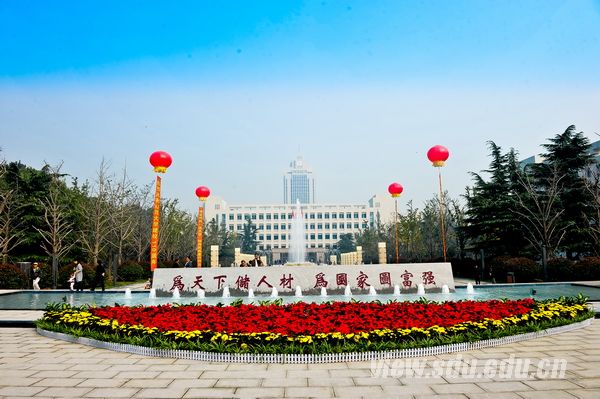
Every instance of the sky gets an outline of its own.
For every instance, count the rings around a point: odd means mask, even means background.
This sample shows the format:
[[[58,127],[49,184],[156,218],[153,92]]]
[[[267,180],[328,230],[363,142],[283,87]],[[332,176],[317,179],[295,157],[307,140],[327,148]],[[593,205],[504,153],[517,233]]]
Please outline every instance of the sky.
[[[155,179],[147,158],[155,150],[165,150],[173,156],[173,165],[163,177],[162,194],[193,210],[198,204],[193,190],[203,184],[231,204],[283,202],[282,175],[296,155],[302,155],[315,173],[317,203],[364,203],[374,194],[386,194],[388,185],[395,181],[404,185],[401,207],[411,200],[418,207],[437,192],[437,172],[426,159],[427,150],[438,143],[449,148],[451,156],[442,172],[450,197],[459,197],[472,182],[469,172],[485,170],[489,163],[487,141],[492,140],[505,149],[513,147],[525,158],[544,151],[540,145],[573,124],[592,141],[600,140],[600,0],[478,1],[176,1],[53,1],[2,0],[0,10],[0,157],[35,167],[63,162],[63,171],[82,180],[93,179],[103,158],[116,174],[125,168],[139,186]]]

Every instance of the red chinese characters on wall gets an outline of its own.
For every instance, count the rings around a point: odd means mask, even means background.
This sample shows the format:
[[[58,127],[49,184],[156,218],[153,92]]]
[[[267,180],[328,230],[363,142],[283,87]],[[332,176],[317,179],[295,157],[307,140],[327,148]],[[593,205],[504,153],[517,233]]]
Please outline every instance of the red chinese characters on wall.
[[[336,274],[336,284],[339,286],[347,286],[348,284],[348,282],[347,273],[340,273]]]
[[[174,290],[176,288],[180,291],[182,291],[183,290],[185,285],[184,284],[182,280],[184,278],[180,275],[178,275],[173,278],[173,284],[171,288],[170,287],[170,291]]]
[[[212,278],[217,281],[217,289],[221,289],[225,280],[227,276],[225,275],[218,275],[220,276],[216,276]]]
[[[426,285],[436,285],[435,278],[435,277],[432,271],[426,271],[422,273],[423,284]]]
[[[327,288],[328,283],[325,279],[325,274],[321,272],[316,275],[315,276],[316,282],[314,286],[314,288],[323,287]]]
[[[390,286],[392,285],[391,276],[390,272],[381,272],[383,273],[379,273],[379,278],[381,286],[382,285],[386,285]]]
[[[409,272],[405,269],[405,272],[401,275],[402,281],[402,285],[406,288],[408,289],[412,287],[412,283],[413,284],[411,279],[413,276],[413,274]]]
[[[274,287],[267,281],[267,276],[263,275],[263,276],[259,281],[257,285],[257,287],[261,287],[259,286],[264,283],[264,284],[268,285],[266,286],[270,288]]]
[[[283,273],[281,280],[280,278],[280,283],[279,285],[283,288],[287,288],[291,289],[292,287],[292,283],[294,279],[291,274],[292,273],[289,273],[287,278]]]
[[[247,274],[243,276],[240,275],[236,280],[235,285],[236,285],[238,289],[243,289],[247,290],[249,289],[249,285],[250,279]]]
[[[360,272],[360,273],[356,280],[357,280],[357,286],[361,289],[365,289],[363,288],[367,287],[371,285],[367,282],[368,276],[369,275],[367,275],[361,271]]]
[[[195,276],[195,280],[193,286],[192,284],[191,289],[198,287],[203,290],[205,289],[201,284],[203,281],[202,276]]]

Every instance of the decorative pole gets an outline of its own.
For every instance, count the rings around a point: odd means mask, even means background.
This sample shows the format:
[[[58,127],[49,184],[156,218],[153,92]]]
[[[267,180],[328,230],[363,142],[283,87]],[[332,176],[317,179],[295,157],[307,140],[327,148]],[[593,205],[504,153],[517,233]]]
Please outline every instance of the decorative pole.
[[[399,262],[399,255],[398,222],[398,218],[397,199],[403,191],[403,187],[401,184],[394,182],[388,186],[388,191],[395,200],[395,236],[396,258],[396,264],[400,263]]]
[[[447,261],[447,247],[446,242],[445,217],[445,200],[443,192],[441,169],[438,169],[439,185],[440,207],[440,226],[442,242],[444,263]],[[441,168],[445,165],[445,161],[449,158],[449,152],[447,148],[441,145],[437,145],[430,148],[427,154],[428,159],[432,162],[433,166],[437,168]]]
[[[150,252],[150,267],[152,272],[157,267],[158,261],[159,226],[160,220],[160,201],[161,179],[158,173],[165,173],[167,169],[172,163],[172,158],[167,152],[161,151],[157,151],[152,153],[149,159],[150,163],[154,168],[154,172],[157,172],[153,210],[153,218],[151,231]]]
[[[196,195],[201,202],[198,212],[197,229],[197,266],[198,268],[202,267],[203,239],[203,229],[204,211],[204,207],[206,199],[210,196],[210,191],[207,187],[199,186],[195,191]]]

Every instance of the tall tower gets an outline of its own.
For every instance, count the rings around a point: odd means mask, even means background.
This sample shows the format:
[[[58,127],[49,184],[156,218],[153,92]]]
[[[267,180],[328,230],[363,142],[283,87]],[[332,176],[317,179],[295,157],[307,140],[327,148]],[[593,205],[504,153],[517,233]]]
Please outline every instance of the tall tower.
[[[315,203],[315,185],[312,171],[306,164],[301,156],[298,156],[295,160],[290,163],[290,167],[284,176],[284,204],[294,204],[297,200],[304,204]]]

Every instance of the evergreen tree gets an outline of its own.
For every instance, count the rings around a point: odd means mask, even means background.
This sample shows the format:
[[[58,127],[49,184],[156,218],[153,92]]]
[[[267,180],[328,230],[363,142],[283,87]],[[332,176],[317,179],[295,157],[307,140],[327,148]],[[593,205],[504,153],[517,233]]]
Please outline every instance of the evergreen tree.
[[[340,253],[345,253],[352,252],[356,250],[356,244],[355,244],[353,235],[351,233],[347,233],[345,234],[340,234],[339,238],[340,238],[336,245]]]
[[[580,132],[576,132],[576,127],[572,124],[561,134],[549,139],[549,143],[543,145],[547,152],[542,154],[545,159],[543,163],[534,165],[533,172],[542,188],[551,186],[554,173],[561,176],[561,190],[559,194],[559,207],[564,210],[558,227],[567,231],[561,245],[569,258],[576,258],[589,251],[590,247],[587,221],[593,210],[591,206],[592,200],[589,190],[586,189],[584,173],[586,168],[594,162],[593,157],[590,152],[590,141]]]
[[[241,241],[241,251],[244,253],[253,253],[256,251],[258,243],[257,238],[257,228],[248,217],[247,222],[244,226]]]

